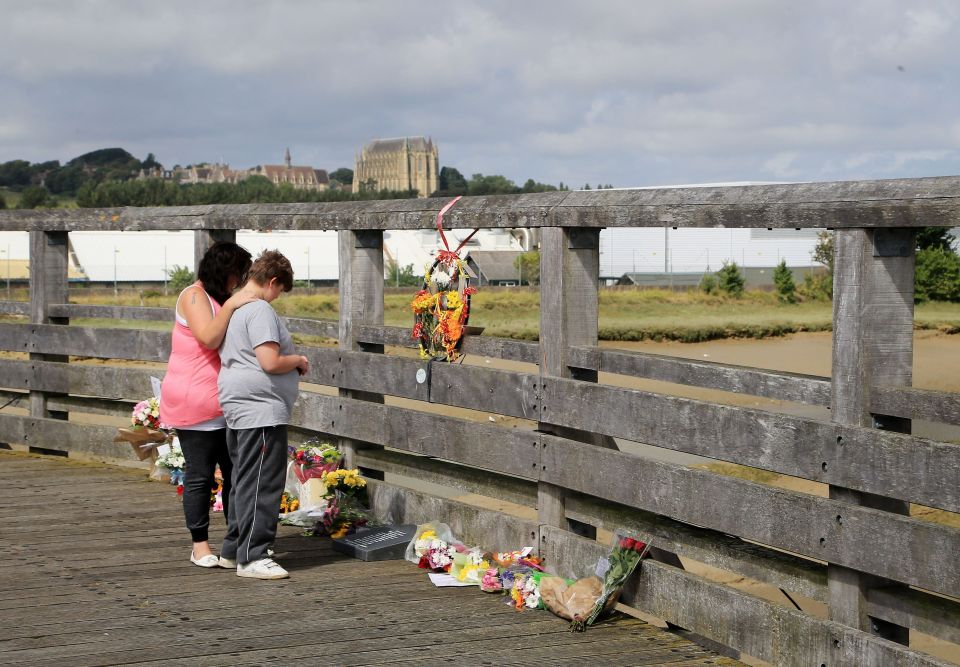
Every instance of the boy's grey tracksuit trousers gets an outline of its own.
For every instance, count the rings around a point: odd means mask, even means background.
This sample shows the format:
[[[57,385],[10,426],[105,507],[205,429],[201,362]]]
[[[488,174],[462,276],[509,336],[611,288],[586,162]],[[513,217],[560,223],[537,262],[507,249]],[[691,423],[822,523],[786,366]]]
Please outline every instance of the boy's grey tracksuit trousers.
[[[278,524],[281,498],[285,486],[288,438],[286,424],[248,429],[227,429],[227,444],[233,464],[233,483],[229,496],[232,517],[228,517],[228,529],[221,550],[221,556],[245,564],[267,557],[267,548],[274,540]]]

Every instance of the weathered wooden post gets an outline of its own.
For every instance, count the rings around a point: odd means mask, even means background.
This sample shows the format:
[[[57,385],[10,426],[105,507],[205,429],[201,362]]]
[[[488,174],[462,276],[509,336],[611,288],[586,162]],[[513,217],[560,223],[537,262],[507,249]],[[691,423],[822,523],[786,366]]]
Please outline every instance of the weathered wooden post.
[[[541,308],[539,345],[541,386],[552,378],[571,378],[596,382],[598,374],[596,370],[578,368],[569,366],[569,350],[571,346],[597,346],[598,342],[599,228],[565,228],[549,227],[542,230],[541,251]],[[541,524],[570,530],[572,524],[566,519],[563,488],[541,481],[538,485],[538,517]],[[590,435],[550,424],[550,405],[543,405],[538,430],[588,442],[595,440]],[[595,530],[580,526],[578,532],[595,534]]]
[[[871,388],[878,385],[910,386],[912,381],[915,245],[915,232],[910,229],[838,229],[835,234],[833,317],[832,389],[831,408],[833,421],[846,425],[880,428],[910,433],[911,420],[870,414]],[[830,564],[828,568],[829,607],[832,620],[905,644],[909,637],[909,629],[867,617],[866,595],[869,588],[894,584],[851,569]],[[830,485],[830,498],[907,515],[910,503]],[[835,448],[836,459],[842,463],[845,444],[841,441],[828,445]]]
[[[383,232],[379,230],[340,230],[338,234],[339,250],[339,348],[343,351],[383,352],[383,345],[360,344],[357,339],[357,330],[362,325],[383,325],[384,296]],[[346,467],[351,468],[356,467],[357,442],[350,439],[340,439]],[[340,389],[340,396],[357,398],[382,403],[384,395]]]
[[[68,300],[68,233],[64,231],[30,231],[30,310],[32,323],[42,325],[53,324],[64,325],[69,324],[69,319],[49,316],[50,305],[66,304]],[[44,392],[31,390],[29,396],[31,417],[67,419],[67,412],[50,411],[47,406],[49,394]],[[31,361],[68,362],[68,355],[36,353],[32,352],[28,355]],[[35,449],[31,444],[31,450]]]
[[[198,272],[201,259],[208,249],[217,242],[236,242],[236,230],[219,229],[213,230],[194,230],[194,273]]]

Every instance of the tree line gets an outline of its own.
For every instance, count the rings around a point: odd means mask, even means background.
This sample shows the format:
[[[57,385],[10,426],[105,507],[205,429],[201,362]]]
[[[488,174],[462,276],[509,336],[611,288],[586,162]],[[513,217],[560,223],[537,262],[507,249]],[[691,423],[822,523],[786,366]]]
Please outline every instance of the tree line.
[[[956,238],[950,229],[941,227],[925,227],[917,229],[916,246],[914,300],[917,304],[930,301],[960,302],[960,255],[955,251]],[[823,267],[823,271],[806,275],[802,284],[796,286],[792,273],[783,259],[773,273],[775,290],[783,303],[795,303],[801,300],[831,300],[833,295],[834,251],[834,232],[824,231],[819,233],[812,259]],[[734,262],[728,262],[717,272],[704,275],[700,283],[700,289],[709,294],[722,293],[734,298],[742,296],[746,283],[740,267]]]
[[[174,180],[138,178],[142,170],[163,168],[152,152],[142,161],[120,148],[110,148],[90,152],[77,157],[62,165],[57,160],[37,163],[17,159],[0,164],[0,186],[20,193],[19,208],[53,207],[58,205],[58,197],[75,198],[80,207],[146,206],[230,203],[315,202],[402,198],[417,196],[417,191],[379,190],[375,181],[362,184],[360,193],[351,193],[349,187],[353,181],[353,170],[344,166],[329,173],[330,180],[341,186],[322,191],[298,190],[287,184],[274,185],[262,177],[251,177],[235,184],[199,184],[181,185]],[[468,179],[456,168],[444,167],[440,170],[438,190],[428,195],[438,196],[514,194],[570,190],[563,182],[556,186],[528,179],[520,186],[503,175],[475,173]],[[6,207],[1,194],[0,207]]]
[[[264,176],[253,176],[234,184],[230,183],[192,184],[182,185],[177,182],[155,178],[87,184],[81,187],[77,194],[77,206],[85,208],[103,208],[129,206],[176,206],[210,204],[334,202],[380,199],[393,199],[416,198],[417,190],[401,191],[363,191],[356,193],[339,189],[316,191],[298,189],[288,183],[274,184]]]

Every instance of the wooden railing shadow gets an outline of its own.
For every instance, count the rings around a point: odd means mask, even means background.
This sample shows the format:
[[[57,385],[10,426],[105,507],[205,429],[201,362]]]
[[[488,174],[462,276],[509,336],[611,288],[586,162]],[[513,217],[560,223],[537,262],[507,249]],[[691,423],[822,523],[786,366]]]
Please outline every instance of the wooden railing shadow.
[[[443,519],[465,540],[494,548],[535,542],[557,573],[578,574],[607,550],[596,533],[624,527],[659,550],[623,599],[630,605],[713,642],[776,664],[944,664],[907,646],[910,629],[960,644],[960,530],[910,517],[910,503],[960,513],[960,446],[910,436],[911,418],[960,425],[960,399],[956,394],[912,389],[914,228],[951,225],[960,219],[960,177],[888,181],[559,193],[464,199],[450,215],[454,227],[537,227],[541,229],[541,343],[481,337],[467,339],[465,352],[537,364],[527,372],[425,362],[394,352],[409,343],[408,330],[383,325],[383,229],[429,228],[442,201],[430,200],[20,212],[0,212],[0,229],[31,232],[31,301],[0,303],[0,312],[30,316],[30,323],[0,323],[0,348],[26,356],[0,360],[0,398],[28,401],[29,415],[0,413],[0,442],[122,459],[112,427],[66,420],[71,413],[128,415],[130,401],[143,397],[152,369],[69,363],[70,356],[164,362],[170,340],[166,332],[80,327],[68,323],[77,317],[170,320],[167,309],[70,305],[66,278],[68,233],[89,230],[194,229],[198,257],[214,240],[234,238],[236,229],[328,229],[339,233],[340,321],[289,320],[291,331],[339,339],[338,349],[303,346],[313,365],[307,380],[328,389],[301,392],[293,426],[340,439],[351,465],[361,466],[369,478],[374,509],[383,517],[406,522]],[[607,226],[691,227],[828,227],[836,230],[833,373],[827,378],[598,348],[599,229]],[[832,422],[597,383],[602,372],[830,407]],[[618,438],[829,484],[827,499],[619,451]],[[677,555],[826,604],[830,621],[684,571]],[[386,475],[424,481],[536,508],[536,520],[493,511],[383,481]],[[436,413],[439,404],[518,418],[531,428],[513,428]]]

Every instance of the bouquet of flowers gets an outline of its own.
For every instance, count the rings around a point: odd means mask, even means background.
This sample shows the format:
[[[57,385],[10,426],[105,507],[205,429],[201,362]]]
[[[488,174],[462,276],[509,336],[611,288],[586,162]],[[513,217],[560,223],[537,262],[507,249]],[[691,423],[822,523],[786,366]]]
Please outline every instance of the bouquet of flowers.
[[[131,418],[131,423],[134,427],[139,426],[157,430],[162,428],[159,417],[160,413],[159,410],[160,406],[159,399],[155,397],[151,397],[137,403],[133,410]]]
[[[348,470],[336,469],[321,473],[320,479],[324,487],[325,506],[320,513],[320,527],[334,539],[343,537],[352,529],[366,525],[369,519],[369,513],[363,504],[366,482],[359,474],[359,469]]]
[[[489,562],[495,565],[485,570],[480,581],[480,588],[485,592],[509,594],[512,603],[519,609],[527,608],[536,608],[541,605],[539,588],[543,567],[540,559],[532,555],[532,546],[523,549],[505,552],[496,552],[489,554]]]
[[[534,609],[542,607],[540,585],[542,573],[537,571],[523,572],[507,571],[504,575],[503,580],[505,589],[509,581],[511,585],[509,589],[512,603],[519,612],[525,608]]]
[[[182,488],[184,476],[185,460],[177,438],[169,446],[169,450],[157,457],[156,464],[157,469],[166,470],[170,476],[170,483],[178,486],[178,494],[182,494]]]
[[[290,446],[288,450],[290,457],[293,461],[293,470],[301,484],[312,478],[320,478],[324,474],[335,470],[339,467],[342,456],[341,452],[332,444],[319,442],[314,439],[300,446]]]
[[[424,531],[416,542],[415,550],[419,558],[418,566],[423,569],[448,572],[452,566],[454,557],[457,552],[453,545],[439,538],[434,531]]]
[[[165,442],[172,436],[170,430],[160,422],[159,415],[160,400],[154,396],[137,403],[131,414],[131,426],[127,428],[119,428],[114,442],[129,442],[140,461],[145,460],[153,454],[156,447]]]
[[[430,522],[417,527],[417,531],[406,549],[405,559],[424,569],[440,572],[449,572],[453,565],[454,556],[459,553],[467,553],[468,549],[460,542],[455,539],[449,527],[445,524],[434,522]]]
[[[622,589],[643,558],[647,556],[650,548],[646,543],[616,533],[613,549],[607,559],[602,559],[597,568],[597,574],[603,577],[600,593],[587,613],[572,613],[571,630],[579,632],[584,631],[588,625],[592,625],[603,612],[613,607]],[[596,579],[595,576],[587,579]]]

